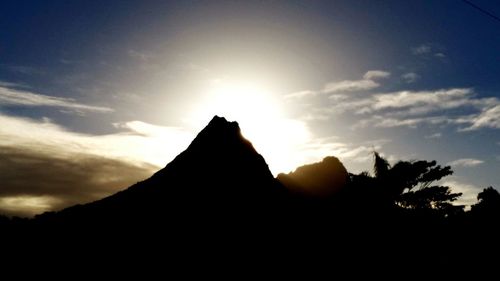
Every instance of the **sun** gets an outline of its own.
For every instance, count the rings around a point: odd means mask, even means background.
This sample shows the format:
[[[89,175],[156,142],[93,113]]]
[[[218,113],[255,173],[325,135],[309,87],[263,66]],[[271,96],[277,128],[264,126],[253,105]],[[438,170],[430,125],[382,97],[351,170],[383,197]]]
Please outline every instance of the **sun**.
[[[263,155],[271,170],[274,174],[291,171],[300,163],[301,159],[297,154],[299,147],[310,139],[310,134],[304,123],[299,121],[290,119],[285,117],[285,109],[277,96],[261,85],[246,81],[213,80],[203,100],[194,108],[192,120],[198,124],[204,124],[215,115],[223,116],[230,121],[237,121],[245,138],[251,141],[258,152]]]

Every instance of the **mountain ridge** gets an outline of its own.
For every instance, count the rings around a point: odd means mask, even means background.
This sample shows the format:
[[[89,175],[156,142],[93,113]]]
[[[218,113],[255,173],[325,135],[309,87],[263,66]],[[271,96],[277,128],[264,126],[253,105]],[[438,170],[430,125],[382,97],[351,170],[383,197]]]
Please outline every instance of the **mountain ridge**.
[[[169,163],[150,177],[110,196],[87,204],[70,207],[58,212],[45,213],[34,217],[38,222],[48,221],[54,224],[60,223],[74,225],[82,225],[103,224],[107,222],[121,224],[125,221],[143,224],[147,220],[155,221],[161,218],[170,217],[177,212],[180,218],[202,220],[201,217],[206,217],[211,215],[226,219],[230,217],[261,213],[277,208],[286,197],[286,190],[273,176],[264,158],[256,151],[251,142],[244,138],[237,122],[229,122],[224,117],[214,116],[205,128],[201,130],[189,146]]]

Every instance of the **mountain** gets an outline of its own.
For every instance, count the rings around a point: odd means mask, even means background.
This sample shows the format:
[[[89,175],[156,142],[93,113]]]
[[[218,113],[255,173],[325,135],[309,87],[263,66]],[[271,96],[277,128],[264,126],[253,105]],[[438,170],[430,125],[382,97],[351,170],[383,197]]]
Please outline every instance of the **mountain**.
[[[254,222],[268,220],[282,211],[288,196],[287,190],[273,177],[264,159],[242,135],[238,123],[228,121],[222,117],[215,116],[186,149],[164,168],[158,171],[151,177],[109,197],[89,204],[74,206],[58,212],[39,215],[35,219],[39,225],[47,225],[82,228],[93,228],[97,226],[107,228],[139,225],[143,227],[165,227],[161,222],[167,221],[174,226],[185,225],[227,224],[229,222],[240,224],[248,224],[250,220]]]
[[[293,172],[286,174],[280,173],[277,178],[280,182],[290,190],[307,196],[322,197],[328,197],[336,194],[347,185],[348,179],[348,172],[342,163],[336,157],[330,156],[325,158],[320,162],[306,165],[299,167]]]
[[[152,268],[176,277],[191,273],[205,274],[211,270],[222,274],[233,270],[241,274],[257,271],[267,274],[270,269],[280,273],[287,272],[293,274],[305,266],[308,273],[320,271],[330,275],[339,275],[338,270],[347,269],[346,274],[374,272],[394,273],[397,268],[414,274],[415,264],[420,272],[422,264],[429,270],[441,269],[448,274],[448,267],[454,265],[465,266],[459,245],[466,237],[484,237],[483,233],[468,236],[466,221],[455,218],[431,217],[429,213],[399,208],[380,208],[375,195],[381,186],[365,185],[370,176],[349,177],[342,163],[336,157],[328,157],[320,162],[300,167],[290,174],[281,174],[278,180],[273,177],[264,159],[242,135],[237,123],[215,116],[186,149],[164,168],[149,178],[113,195],[92,203],[70,207],[59,212],[45,213],[32,220],[10,221],[0,217],[0,238],[3,238],[2,253],[14,262],[30,260],[50,264],[51,268],[65,268],[66,263],[77,265],[76,273],[89,268],[89,260],[108,268],[110,262],[119,263],[121,272],[139,268],[146,275]],[[48,253],[58,258],[56,263],[44,256]],[[363,270],[351,271],[352,267]]]

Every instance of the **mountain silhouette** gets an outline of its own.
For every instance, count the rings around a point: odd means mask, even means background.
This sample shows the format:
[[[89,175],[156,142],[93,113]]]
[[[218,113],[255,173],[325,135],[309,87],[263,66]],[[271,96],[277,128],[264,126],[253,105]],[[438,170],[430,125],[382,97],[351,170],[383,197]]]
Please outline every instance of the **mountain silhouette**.
[[[138,225],[142,227],[159,227],[159,222],[168,221],[172,224],[204,225],[211,224],[228,225],[243,224],[248,225],[250,221],[262,223],[264,219],[269,221],[272,216],[277,215],[278,211],[288,199],[286,190],[273,176],[264,159],[242,135],[238,123],[228,121],[222,117],[215,116],[203,130],[199,133],[186,150],[181,153],[164,168],[158,171],[151,177],[109,197],[87,204],[70,207],[59,212],[45,213],[34,218],[41,225],[51,225],[55,227],[62,225],[82,229],[98,225],[105,228]]]
[[[328,197],[336,194],[342,190],[347,184],[349,176],[347,170],[337,157],[330,156],[325,158],[320,162],[306,165],[299,167],[293,172],[286,174],[282,173],[278,175],[277,179],[285,186],[292,191],[300,193],[307,196]]]
[[[281,271],[277,262],[285,264],[288,271],[305,265],[328,274],[345,266],[371,268],[391,273],[397,268],[411,273],[416,264],[425,264],[425,270],[447,272],[450,267],[466,267],[471,262],[461,258],[463,249],[475,257],[476,265],[486,264],[487,260],[482,253],[499,253],[494,246],[498,231],[493,231],[498,215],[499,194],[492,188],[485,190],[469,216],[462,212],[436,212],[436,208],[447,210],[456,195],[449,193],[447,187],[429,186],[430,182],[450,173],[449,167],[439,167],[435,161],[398,162],[393,166],[377,154],[375,160],[376,173],[349,174],[340,160],[334,157],[326,157],[320,162],[299,167],[294,172],[273,177],[264,159],[242,135],[238,123],[215,116],[184,151],[168,164],[149,178],[106,198],[91,203],[70,207],[58,212],[48,212],[31,219],[7,219],[0,216],[0,235],[6,242],[3,249],[6,254],[57,251],[60,257],[72,257],[78,260],[88,255],[104,263],[110,260],[134,260],[132,265],[158,263],[157,255],[167,256],[174,261],[168,264],[182,273],[201,268],[238,269],[241,273],[256,270],[256,260],[271,266],[276,271]],[[413,187],[420,182],[427,183],[424,188],[404,195],[412,198],[391,196],[394,183],[404,182]],[[470,246],[481,241],[479,252]],[[414,205],[424,200],[440,203]],[[461,246],[469,238],[469,243]]]

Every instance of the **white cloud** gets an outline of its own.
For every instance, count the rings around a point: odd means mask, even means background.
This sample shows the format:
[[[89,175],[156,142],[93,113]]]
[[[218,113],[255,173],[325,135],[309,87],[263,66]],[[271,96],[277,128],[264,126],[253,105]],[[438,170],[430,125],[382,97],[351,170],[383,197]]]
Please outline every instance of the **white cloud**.
[[[473,204],[477,203],[477,194],[482,190],[481,188],[474,185],[465,183],[458,181],[452,177],[452,179],[446,180],[441,183],[444,186],[448,186],[451,188],[453,192],[458,192],[462,193],[462,196],[454,203],[456,204],[469,206]]]
[[[349,95],[345,92],[372,90],[381,85],[373,79],[387,78],[391,73],[378,70],[373,70],[365,73],[362,80],[349,80],[327,83],[322,91],[307,90],[286,95],[285,99],[296,99],[316,96],[322,93],[329,93],[328,101],[319,105],[308,104],[307,114],[300,119],[308,121],[317,120],[327,120],[337,114],[351,113],[357,115],[373,115],[358,121],[354,128],[365,127],[369,125],[377,127],[408,127],[415,128],[422,124],[437,125],[452,125],[459,126],[458,131],[470,131],[485,128],[500,129],[500,100],[496,97],[479,97],[472,88],[455,88],[419,91],[409,91],[405,90],[394,92],[365,95]],[[403,79],[410,83],[418,79],[418,74],[410,72],[402,75]]]
[[[286,99],[296,99],[308,97],[314,96],[318,93],[315,91],[309,90],[306,90],[302,91],[292,93],[288,94],[287,94],[283,97]]]
[[[477,103],[477,99],[472,99],[473,95],[472,89],[464,88],[455,88],[451,89],[432,91],[422,91],[418,92],[404,91],[393,93],[373,95],[373,103],[371,107],[374,110],[410,108],[407,112],[413,114],[423,114],[438,110],[455,108],[467,105],[474,105]]]
[[[355,80],[348,80],[329,82],[324,85],[322,90],[304,90],[284,95],[283,98],[288,100],[305,98],[312,97],[316,96],[321,93],[326,94],[333,94],[329,96],[330,99],[335,100],[346,99],[340,94],[335,93],[349,92],[366,91],[374,89],[379,87],[380,85],[376,80],[390,77],[390,72],[379,70],[370,70],[363,75],[363,79]]]
[[[454,88],[450,89],[444,89],[432,91],[401,91],[392,93],[376,94],[369,97],[347,97],[343,99],[336,98],[337,103],[334,106],[336,111],[344,112],[346,110],[355,112],[357,114],[364,114],[376,112],[385,112],[392,116],[398,116],[421,115],[433,112],[459,108],[468,106],[481,109],[488,108],[500,104],[500,101],[496,98],[476,98],[472,89],[466,88]]]
[[[327,83],[324,87],[322,91],[324,93],[348,92],[363,91],[371,90],[379,87],[380,84],[373,80],[379,79],[386,78],[390,76],[389,72],[378,70],[371,70],[364,73],[363,79],[357,80],[347,80]]]
[[[483,128],[492,128],[496,129],[500,128],[500,103],[495,106],[490,108],[486,108],[479,114],[473,117],[468,120],[471,125],[466,128],[460,130],[462,131],[469,131],[478,129]]]
[[[380,86],[380,84],[372,80],[362,79],[364,80],[346,80],[338,82],[331,82],[326,84],[321,92],[326,93],[343,92],[364,91],[374,89]]]
[[[117,133],[102,135],[83,134],[69,131],[46,118],[39,120],[8,116],[0,114],[0,171],[0,180],[2,184],[0,191],[0,213],[12,215],[30,216],[44,211],[60,209],[74,204],[90,202],[104,197],[148,177],[160,167],[165,165],[186,148],[193,137],[191,132],[179,128],[158,126],[139,121],[134,121],[114,124],[123,131]]]
[[[435,52],[434,56],[440,58],[445,58],[446,56],[444,53],[440,52],[436,53]]]
[[[331,114],[349,112],[359,115],[375,114],[373,116],[363,119],[357,123],[355,127],[364,127],[371,125],[378,127],[397,127],[406,126],[414,128],[423,123],[432,124],[451,124],[468,126],[458,131],[469,131],[481,128],[500,128],[500,101],[497,97],[479,98],[471,88],[453,88],[430,91],[402,91],[391,93],[375,94],[368,97],[364,97],[343,95],[342,99],[335,97],[336,102],[323,110],[325,114],[329,112]],[[457,115],[456,109],[471,111],[470,115]]]
[[[390,73],[386,71],[376,70],[369,70],[371,71],[367,71],[364,75],[363,78],[367,80],[371,80],[381,78],[386,78],[390,77]]]
[[[413,83],[417,81],[420,76],[416,73],[412,72],[410,72],[402,75],[401,78],[407,83]]]
[[[73,154],[87,154],[128,161],[144,162],[158,166],[163,166],[181,151],[186,148],[194,134],[176,127],[166,127],[149,124],[139,121],[132,121],[114,125],[120,128],[124,128],[124,132],[104,135],[91,135],[72,132],[46,119],[40,121],[31,119],[0,115],[0,146],[33,149],[64,157],[69,157]]]
[[[416,128],[420,125],[424,123],[433,125],[450,123],[454,121],[444,116],[429,117],[409,118],[396,118],[384,116],[376,115],[369,118],[360,120],[354,127],[355,129],[369,127],[369,126],[382,128],[405,127]]]
[[[4,84],[0,86],[0,105],[2,104],[7,105],[24,106],[32,107],[37,106],[58,107],[78,112],[88,111],[95,112],[111,112],[114,110],[107,107],[95,106],[78,103],[74,99],[57,97],[44,95],[35,93],[25,90],[14,89],[12,84]]]
[[[456,167],[475,167],[484,163],[484,161],[482,160],[470,158],[462,158],[464,159],[460,159],[449,162],[448,165]]]
[[[423,44],[416,47],[411,48],[412,53],[415,55],[419,55],[426,54],[430,53],[432,49],[430,45],[428,44]]]

